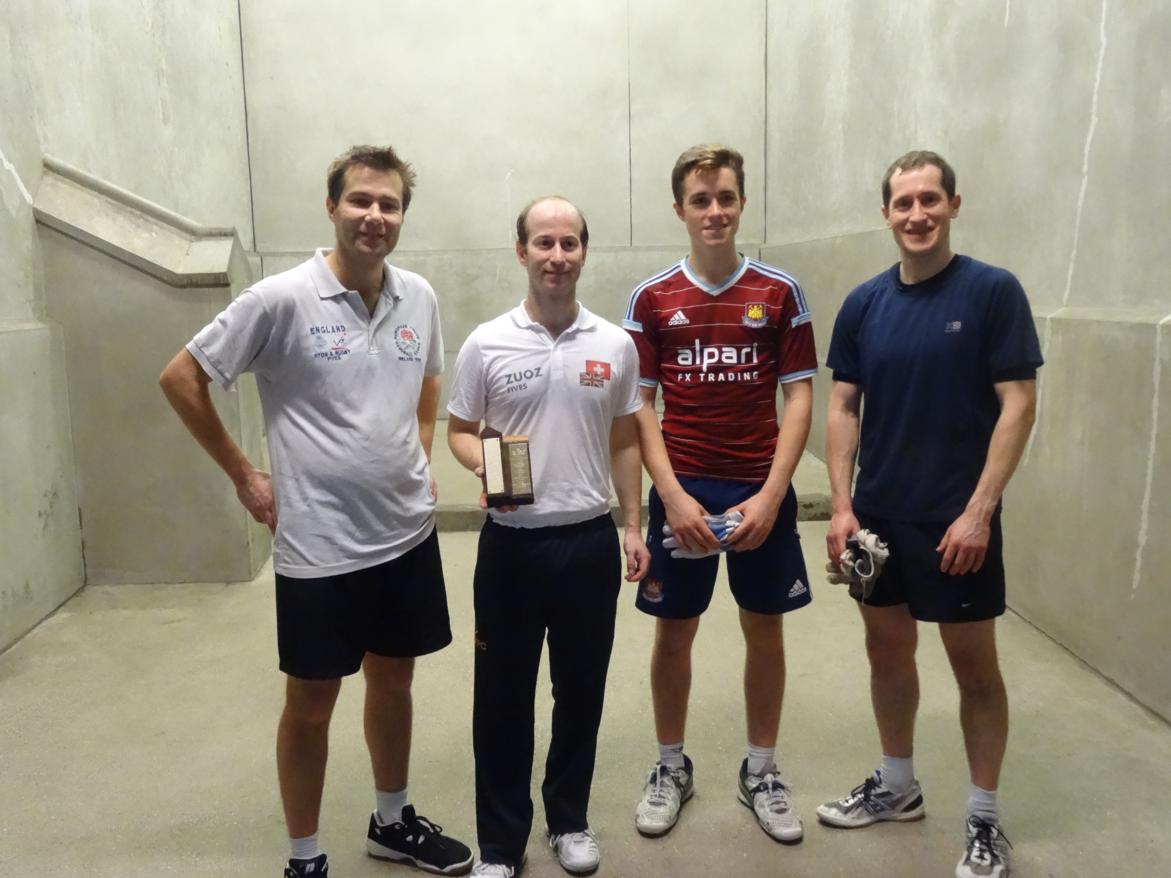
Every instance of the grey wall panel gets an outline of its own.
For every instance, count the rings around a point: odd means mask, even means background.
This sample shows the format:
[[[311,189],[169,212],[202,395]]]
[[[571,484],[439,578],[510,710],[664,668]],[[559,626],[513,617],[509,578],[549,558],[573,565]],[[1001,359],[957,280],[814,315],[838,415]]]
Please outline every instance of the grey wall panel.
[[[64,327],[73,438],[85,543],[87,582],[98,585],[137,582],[238,581],[251,579],[265,553],[251,545],[264,534],[250,524],[229,480],[193,440],[171,410],[158,387],[158,375],[173,355],[230,300],[229,289],[173,289],[51,229],[41,227],[49,315]],[[229,434],[255,454],[255,439],[243,436],[241,393],[225,393],[213,388],[213,399]]]
[[[1171,12],[1165,4],[1109,3],[1101,47],[1082,62],[1091,67],[1101,52],[1101,77],[1095,89],[1097,99],[1091,140],[1087,118],[1083,138],[1090,143],[1075,267],[1068,304],[1085,307],[1132,307],[1155,306],[1171,312],[1171,249],[1167,245],[1167,228],[1171,215],[1171,178],[1167,171],[1171,158],[1171,73],[1168,69],[1168,48],[1171,44]]]
[[[1102,312],[1069,311],[1052,318],[1051,341],[1045,375],[1046,418],[1038,425],[1035,441],[1005,497],[1006,551],[1010,606],[1164,716],[1171,716],[1171,691],[1165,671],[1171,659],[1171,644],[1165,636],[1171,613],[1165,569],[1156,567],[1166,554],[1162,544],[1171,507],[1154,491],[1167,488],[1169,445],[1167,429],[1167,355],[1158,351],[1156,320],[1136,315],[1130,320]],[[1136,561],[1145,522],[1146,536],[1141,576],[1135,581]]]
[[[33,322],[0,322],[0,483],[3,487],[0,517],[0,651],[7,647],[84,585],[72,447],[70,441],[64,353],[60,328]]]
[[[681,151],[698,143],[721,142],[736,148],[745,156],[747,205],[741,222],[740,239],[757,242],[764,239],[765,191],[764,131],[766,113],[785,110],[766,106],[766,82],[764,76],[765,0],[734,0],[721,4],[719,14],[698,14],[695,7],[666,0],[632,0],[630,7],[630,175],[633,245],[686,244],[686,233],[673,212],[670,173]]]
[[[942,152],[956,168],[965,203],[955,230],[958,247],[1018,273],[1038,306],[1060,301],[1071,256],[1085,136],[1090,119],[1099,36],[1098,3],[960,4],[922,6],[837,0],[811,6],[770,4],[769,102],[789,109],[769,116],[769,243],[839,235],[882,226],[880,180],[891,160],[909,149],[928,148]]]
[[[624,244],[629,241],[626,24],[626,0],[604,0],[584,6],[513,0],[504,3],[402,2],[390,7],[376,0],[358,0],[343,7],[306,0],[255,0],[243,5],[248,94],[259,248],[266,251],[301,251],[319,244],[325,170],[331,158],[353,143],[392,143],[417,168],[418,185],[402,244],[412,249],[470,249],[509,246],[516,213],[533,196],[558,191],[578,202],[591,221],[595,244]]]
[[[200,4],[167,3],[156,0],[67,0],[47,6],[34,0],[8,0],[4,12],[13,22],[12,56],[0,62],[18,70],[32,96],[30,123],[37,135],[40,153],[52,155],[147,199],[209,225],[235,226],[246,246],[251,247],[251,222],[237,0],[214,0]]]

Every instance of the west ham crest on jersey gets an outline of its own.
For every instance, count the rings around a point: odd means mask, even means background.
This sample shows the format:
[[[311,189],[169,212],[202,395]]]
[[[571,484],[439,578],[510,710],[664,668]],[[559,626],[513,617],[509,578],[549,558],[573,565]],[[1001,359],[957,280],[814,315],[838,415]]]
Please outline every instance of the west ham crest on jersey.
[[[579,373],[579,377],[581,386],[604,388],[606,381],[611,378],[611,365],[607,362],[587,360],[583,372]]]
[[[767,325],[767,320],[765,307],[765,303],[749,303],[745,305],[745,310],[742,320],[743,325],[754,328],[759,328]]]

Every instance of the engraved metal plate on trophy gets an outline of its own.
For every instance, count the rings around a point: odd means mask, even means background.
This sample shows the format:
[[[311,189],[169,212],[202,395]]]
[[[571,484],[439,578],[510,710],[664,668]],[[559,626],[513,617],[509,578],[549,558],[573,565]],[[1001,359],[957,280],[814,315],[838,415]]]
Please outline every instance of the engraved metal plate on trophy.
[[[484,464],[483,485],[489,507],[516,506],[532,504],[534,499],[528,437],[519,435],[502,435],[499,431],[487,426],[480,433]]]

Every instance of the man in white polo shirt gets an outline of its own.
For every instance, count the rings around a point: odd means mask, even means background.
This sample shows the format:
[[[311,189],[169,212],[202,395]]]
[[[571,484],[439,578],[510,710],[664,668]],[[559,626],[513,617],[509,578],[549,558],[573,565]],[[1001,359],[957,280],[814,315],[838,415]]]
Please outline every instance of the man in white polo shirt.
[[[474,583],[476,634],[473,731],[476,766],[477,832],[482,857],[472,875],[512,878],[521,867],[533,816],[530,786],[534,745],[534,695],[543,641],[548,638],[554,701],[552,733],[542,789],[549,840],[562,867],[572,873],[588,873],[599,866],[599,850],[586,818],[622,571],[617,535],[609,511],[611,476],[623,514],[627,581],[644,577],[650,561],[640,530],[641,467],[635,413],[640,408],[637,355],[626,332],[594,315],[576,300],[576,286],[587,251],[588,228],[578,209],[561,197],[547,197],[527,205],[517,220],[517,256],[529,275],[528,296],[517,308],[475,329],[460,350],[451,387],[448,435],[452,451],[465,467],[483,475],[480,421],[498,431],[529,436],[534,501],[531,505],[491,510],[480,536]]]
[[[435,492],[428,463],[438,402],[443,348],[435,293],[424,279],[384,261],[397,243],[415,175],[391,148],[355,147],[333,162],[328,172],[326,209],[336,231],[336,246],[283,273],[264,279],[243,293],[174,357],[159,380],[167,397],[197,441],[233,480],[243,506],[274,531],[279,668],[287,674],[286,700],[277,735],[278,773],[291,850],[284,878],[327,876],[328,864],[317,838],[331,714],[344,677],[363,669],[366,678],[365,729],[374,774],[377,806],[368,824],[367,853],[443,874],[460,874],[472,866],[471,850],[416,813],[407,798],[414,657],[439,650],[452,641],[434,518]],[[273,475],[257,470],[225,431],[207,389],[211,380],[228,389],[243,371],[256,375],[267,431]]]

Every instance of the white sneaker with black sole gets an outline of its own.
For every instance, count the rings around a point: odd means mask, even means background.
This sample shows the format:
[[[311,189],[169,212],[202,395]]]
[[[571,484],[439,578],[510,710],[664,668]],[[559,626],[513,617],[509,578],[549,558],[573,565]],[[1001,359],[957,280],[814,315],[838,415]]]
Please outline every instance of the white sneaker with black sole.
[[[974,815],[967,819],[967,841],[964,855],[957,865],[955,872],[956,878],[1007,878],[1010,871],[1008,850],[1012,846],[1004,836],[998,824]]]
[[[921,819],[925,816],[923,793],[918,781],[914,780],[906,790],[897,793],[884,786],[878,775],[872,775],[843,798],[825,803],[817,808],[818,819],[824,824],[840,828],[859,828],[886,821],[903,822]]]
[[[694,770],[691,759],[684,755],[684,768],[670,768],[657,762],[644,786],[642,797],[636,810],[635,824],[638,832],[644,836],[657,837],[665,834],[676,824],[682,806],[694,794]]]
[[[763,831],[775,840],[785,844],[798,844],[803,839],[803,825],[793,808],[790,789],[773,773],[767,773],[763,776],[749,775],[747,769],[748,762],[746,758],[741,765],[738,781],[738,798],[741,803],[754,811],[758,823]]]

